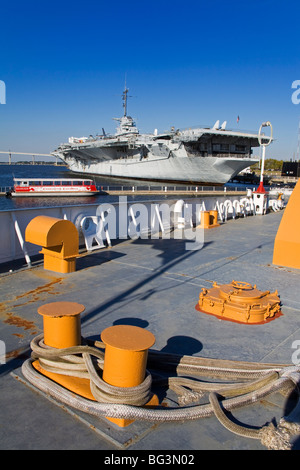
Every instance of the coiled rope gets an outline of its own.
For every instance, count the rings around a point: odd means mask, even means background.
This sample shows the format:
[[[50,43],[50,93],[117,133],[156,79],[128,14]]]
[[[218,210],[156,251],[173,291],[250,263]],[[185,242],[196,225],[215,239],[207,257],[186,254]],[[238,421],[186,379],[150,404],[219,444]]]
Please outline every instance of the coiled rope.
[[[148,356],[148,366],[152,372],[147,371],[145,381],[137,387],[113,387],[102,380],[102,373],[105,345],[99,341],[92,342],[82,338],[82,345],[70,348],[60,349],[50,348],[43,343],[43,335],[39,335],[31,341],[32,357],[23,363],[22,370],[24,376],[34,386],[61,402],[74,408],[95,416],[117,418],[155,422],[193,420],[215,415],[221,424],[231,431],[242,436],[257,439],[269,449],[287,450],[291,448],[290,439],[293,434],[300,434],[300,425],[282,417],[277,427],[270,423],[257,430],[238,425],[229,419],[225,412],[256,402],[274,392],[288,393],[293,390],[300,391],[300,367],[280,364],[266,364],[210,359],[191,356],[181,356],[174,354],[167,354],[150,350]],[[89,400],[71,392],[38,372],[32,364],[37,358],[44,370],[60,374],[89,379],[91,391],[96,401]],[[166,408],[158,405],[155,409],[143,407],[152,396],[151,388],[152,383],[169,388],[177,394],[179,406]],[[209,403],[189,405],[192,402],[199,401],[206,392],[209,396]],[[214,378],[217,382],[209,382],[198,379],[203,376]],[[173,375],[165,375],[167,371],[172,371]],[[228,383],[228,380],[239,380],[234,383]],[[227,381],[220,383],[220,379]]]

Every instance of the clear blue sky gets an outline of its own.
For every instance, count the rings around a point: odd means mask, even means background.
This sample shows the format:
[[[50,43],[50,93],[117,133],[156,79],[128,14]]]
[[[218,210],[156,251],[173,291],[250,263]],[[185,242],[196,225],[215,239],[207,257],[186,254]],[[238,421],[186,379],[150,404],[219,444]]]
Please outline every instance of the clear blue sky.
[[[272,122],[276,142],[267,148],[266,158],[289,159],[297,155],[298,129],[300,117],[300,106],[292,103],[292,82],[300,79],[299,1],[260,0],[244,1],[163,0],[67,1],[13,1],[0,4],[0,79],[6,83],[6,104],[0,104],[0,150],[48,153],[70,137],[100,133],[103,126],[107,132],[114,132],[115,123],[111,118],[121,116],[123,112],[121,97],[126,73],[130,96],[127,113],[135,118],[141,132],[152,132],[155,127],[162,131],[174,126],[178,128],[206,124],[213,125],[217,119],[228,122],[228,127],[256,131],[264,120]],[[236,121],[239,114],[240,120],[238,126]]]

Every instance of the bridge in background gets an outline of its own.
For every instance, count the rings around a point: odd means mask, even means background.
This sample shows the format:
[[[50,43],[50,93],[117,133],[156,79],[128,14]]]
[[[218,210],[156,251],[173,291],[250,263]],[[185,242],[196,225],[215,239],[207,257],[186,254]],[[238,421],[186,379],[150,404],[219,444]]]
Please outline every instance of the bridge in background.
[[[4,154],[8,155],[8,164],[12,164],[12,156],[15,155],[21,155],[27,157],[29,157],[29,155],[32,159],[32,164],[35,164],[36,162],[36,157],[50,157],[53,159],[55,159],[55,163],[57,166],[59,159],[50,154],[38,153],[19,152],[9,151],[0,151],[0,154]],[[14,162],[14,164],[17,164],[17,162]]]

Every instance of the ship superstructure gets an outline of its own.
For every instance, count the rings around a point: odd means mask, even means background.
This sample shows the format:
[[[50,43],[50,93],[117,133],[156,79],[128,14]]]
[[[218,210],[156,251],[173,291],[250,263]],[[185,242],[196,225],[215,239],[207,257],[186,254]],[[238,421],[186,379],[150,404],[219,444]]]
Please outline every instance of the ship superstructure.
[[[166,132],[160,133],[155,129],[152,134],[140,134],[132,117],[127,115],[127,95],[129,90],[125,87],[123,98],[124,115],[120,118],[113,118],[119,122],[115,135],[106,135],[104,131],[102,135],[76,138],[71,136],[68,143],[61,144],[52,154],[65,162],[72,171],[76,172],[113,177],[154,181],[198,183],[204,185],[220,185],[224,184],[239,172],[259,161],[252,156],[252,147],[259,147],[258,134],[239,131],[227,130],[225,121],[221,126],[218,120],[213,127],[206,126],[185,129],[181,130],[173,128]]]

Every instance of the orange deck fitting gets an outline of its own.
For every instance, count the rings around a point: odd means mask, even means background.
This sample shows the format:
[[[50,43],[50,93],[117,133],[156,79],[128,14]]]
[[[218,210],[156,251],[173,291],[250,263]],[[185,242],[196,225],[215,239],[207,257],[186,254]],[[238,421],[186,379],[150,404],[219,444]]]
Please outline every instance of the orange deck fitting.
[[[25,241],[42,246],[41,254],[42,252],[44,255],[44,269],[62,273],[69,273],[76,270],[76,257],[78,256],[79,244],[79,237],[78,232],[74,224],[68,220],[45,216],[37,216],[28,223],[25,232]]]
[[[218,211],[216,210],[212,210],[208,211],[201,211],[201,218],[199,228],[210,229],[214,227],[216,227],[220,225],[217,221],[218,219]]]
[[[80,315],[85,309],[84,305],[73,302],[53,302],[48,304],[43,305],[38,308],[38,313],[43,316],[44,336],[44,343],[48,346],[60,349],[61,348],[65,348],[81,345],[81,332]]]
[[[264,323],[278,317],[280,313],[280,300],[277,291],[271,293],[268,291],[263,292],[257,289],[257,287],[245,282],[232,281],[230,284],[219,285],[215,282],[210,290],[203,288],[199,296],[199,301],[195,308],[204,313],[212,314],[220,318],[242,323],[255,324]]]
[[[300,181],[299,179],[290,197],[287,205],[284,211],[275,239],[273,257],[273,264],[278,265],[300,269]]]
[[[155,336],[150,332],[142,328],[128,325],[115,325],[104,330],[101,335],[101,339],[106,344],[105,352],[103,374],[103,380],[109,384],[119,387],[133,387],[141,384],[145,378],[148,353],[148,349],[155,343]],[[127,426],[132,420],[117,419],[108,417],[108,419],[121,427]],[[151,399],[145,406],[156,406],[159,404],[157,396],[153,395]]]

